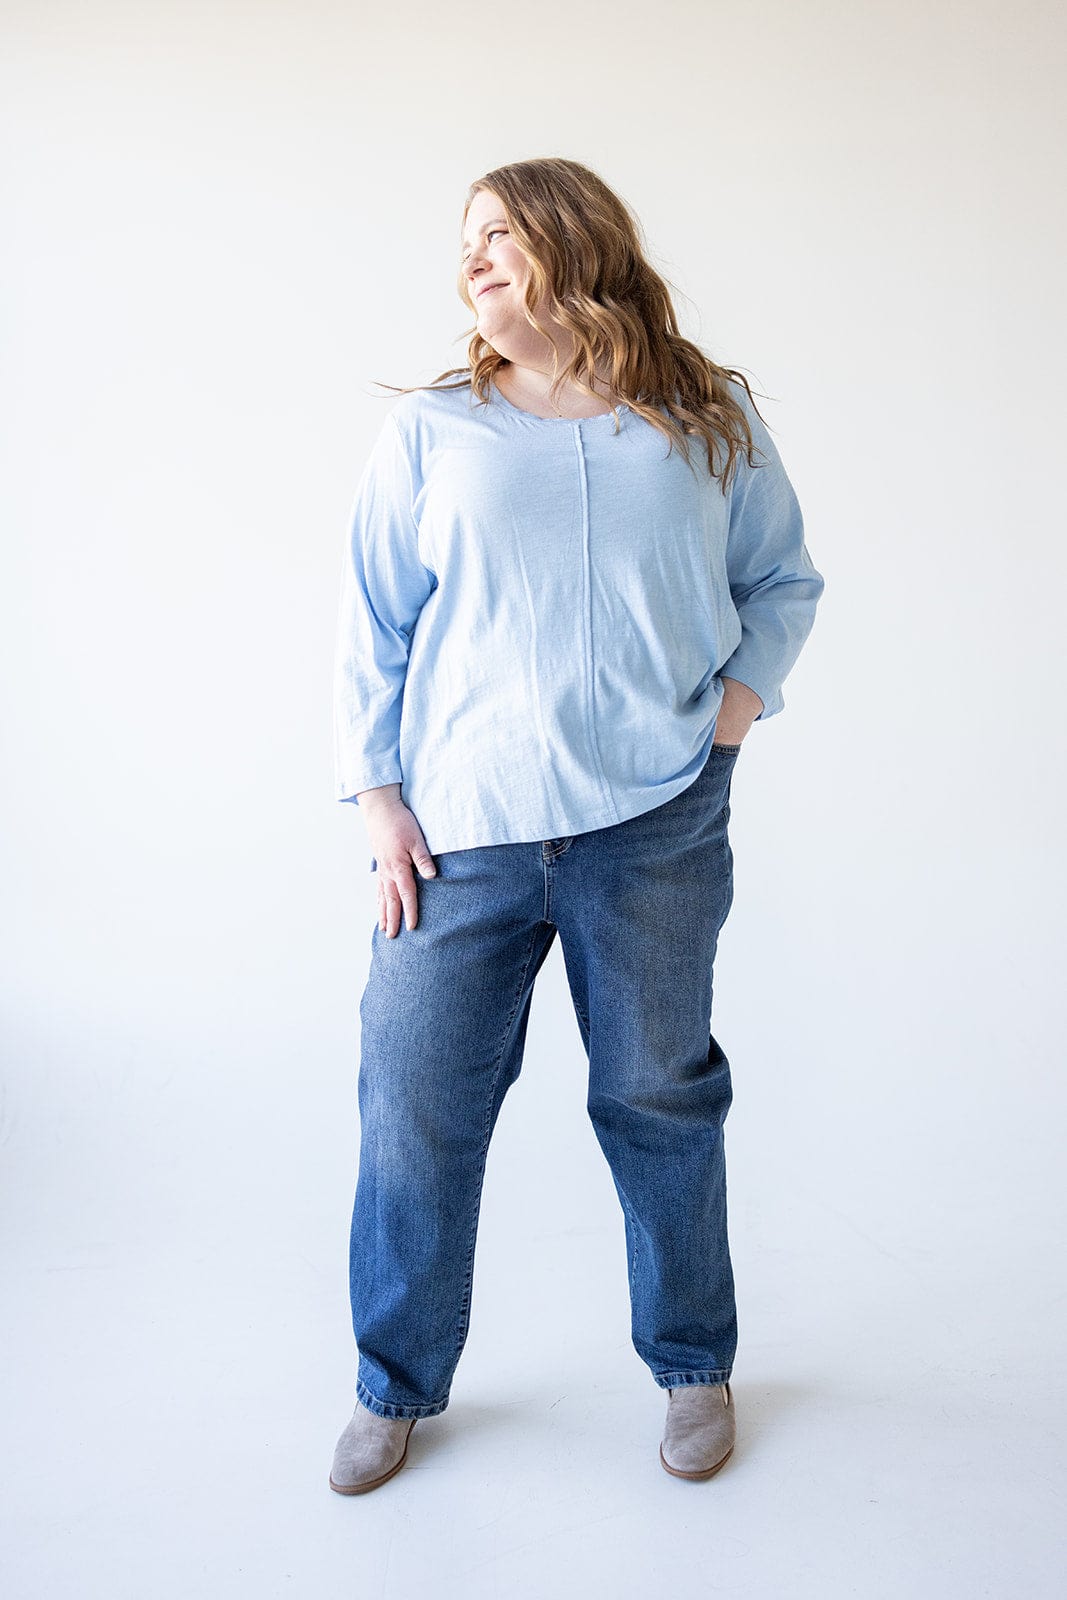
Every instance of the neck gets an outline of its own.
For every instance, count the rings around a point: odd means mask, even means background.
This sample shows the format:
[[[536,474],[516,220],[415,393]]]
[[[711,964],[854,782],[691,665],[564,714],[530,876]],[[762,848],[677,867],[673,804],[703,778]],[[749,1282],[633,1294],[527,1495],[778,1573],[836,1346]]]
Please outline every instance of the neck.
[[[508,374],[512,384],[526,396],[538,402],[552,405],[558,414],[562,415],[560,400],[552,394],[552,372],[537,365],[522,363],[509,359],[502,371]],[[597,371],[590,382],[590,387],[599,395],[608,400],[613,398],[609,379]],[[574,383],[568,382],[562,391],[557,393],[563,401],[588,401],[588,394]]]

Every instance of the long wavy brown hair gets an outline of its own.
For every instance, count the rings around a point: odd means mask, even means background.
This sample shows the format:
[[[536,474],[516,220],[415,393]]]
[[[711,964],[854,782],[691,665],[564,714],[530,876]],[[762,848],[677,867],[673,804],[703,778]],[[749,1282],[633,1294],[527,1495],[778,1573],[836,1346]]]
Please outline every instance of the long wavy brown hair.
[[[461,231],[475,194],[488,189],[501,204],[511,233],[530,265],[524,299],[527,322],[544,333],[533,312],[545,294],[547,315],[573,336],[573,353],[562,366],[554,349],[552,394],[569,381],[591,397],[596,395],[588,380],[603,366],[613,392],[669,439],[668,450],[677,442],[690,466],[689,438],[705,439],[708,468],[725,493],[740,452],[755,467],[753,434],[744,410],[731,391],[728,378],[741,381],[755,409],[750,384],[740,371],[715,364],[698,346],[681,335],[667,282],[648,262],[640,223],[629,207],[591,168],[565,158],[540,158],[505,165],[489,171],[471,184],[464,205]],[[400,394],[426,389],[469,387],[487,403],[494,374],[508,362],[474,327],[470,333],[467,367],[450,368],[423,386],[379,385]],[[472,309],[467,278],[461,267],[457,282],[461,300]]]

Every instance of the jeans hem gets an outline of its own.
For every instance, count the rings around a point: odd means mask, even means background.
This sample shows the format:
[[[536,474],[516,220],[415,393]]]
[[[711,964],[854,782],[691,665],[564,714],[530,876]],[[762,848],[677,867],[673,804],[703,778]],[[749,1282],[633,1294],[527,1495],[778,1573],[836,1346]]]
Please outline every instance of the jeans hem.
[[[652,1375],[657,1385],[663,1388],[678,1388],[690,1385],[720,1385],[729,1382],[732,1376],[732,1367],[694,1372],[681,1372],[653,1373]]]
[[[374,1395],[361,1380],[357,1378],[356,1389],[357,1400],[367,1408],[380,1417],[391,1419],[424,1418],[438,1415],[444,1411],[449,1403],[449,1396],[437,1402],[422,1405],[384,1402]]]

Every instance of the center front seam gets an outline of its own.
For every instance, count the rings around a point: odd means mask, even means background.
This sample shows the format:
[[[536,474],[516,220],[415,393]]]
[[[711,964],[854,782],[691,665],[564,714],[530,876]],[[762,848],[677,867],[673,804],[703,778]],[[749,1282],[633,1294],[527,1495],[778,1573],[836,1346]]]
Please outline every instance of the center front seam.
[[[595,711],[593,630],[593,590],[591,568],[591,538],[588,475],[581,421],[574,421],[574,435],[577,458],[582,520],[582,567],[583,599],[582,614],[584,637],[585,715],[587,740],[593,756],[601,792],[618,821],[614,798],[607,784],[596,734]]]
[[[546,923],[552,923],[552,875],[550,869],[554,864],[570,847],[574,839],[574,835],[563,838],[551,839],[543,841],[541,847],[544,889],[542,919]]]

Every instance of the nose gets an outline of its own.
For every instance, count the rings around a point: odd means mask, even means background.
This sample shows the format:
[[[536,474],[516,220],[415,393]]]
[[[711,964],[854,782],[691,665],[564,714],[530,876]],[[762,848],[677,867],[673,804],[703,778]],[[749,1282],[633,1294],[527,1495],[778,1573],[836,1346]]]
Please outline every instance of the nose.
[[[474,248],[464,264],[464,269],[469,285],[473,290],[475,277],[482,274],[489,264],[483,253]]]

